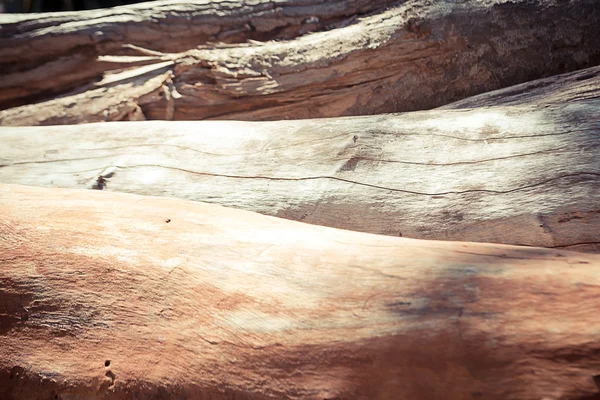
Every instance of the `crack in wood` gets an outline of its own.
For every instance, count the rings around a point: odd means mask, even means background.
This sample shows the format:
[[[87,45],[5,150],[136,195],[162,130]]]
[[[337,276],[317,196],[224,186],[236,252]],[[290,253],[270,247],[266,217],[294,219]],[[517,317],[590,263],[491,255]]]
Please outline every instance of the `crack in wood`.
[[[492,254],[480,253],[470,252],[464,251],[454,250],[455,253],[467,254],[472,255],[486,257],[492,257],[510,260],[510,259],[517,260],[538,260],[542,261],[549,260],[546,258],[538,258],[527,255],[522,257],[510,256],[506,254]]]
[[[370,161],[389,163],[395,163],[411,165],[436,166],[447,166],[482,163],[513,158],[535,155],[546,153],[559,152],[566,149],[566,145],[565,147],[543,150],[535,152],[518,154],[502,157],[470,161],[462,161],[447,163],[428,163],[397,160],[376,159],[363,156],[351,157],[356,159]],[[166,144],[140,144],[92,149],[88,148],[75,149],[81,151],[101,151],[121,149],[145,147],[170,147],[182,149],[213,156],[226,157],[245,155],[257,154],[272,150],[276,150],[294,147],[300,147],[306,145],[307,141],[302,143],[286,146],[274,147],[252,152],[240,153],[232,153],[228,154],[207,152],[185,146]],[[103,156],[96,156],[66,159],[42,160],[16,162],[8,164],[0,164],[0,168],[9,166],[18,165],[65,162],[107,158],[122,155],[127,155],[130,153],[119,153]],[[335,161],[350,160],[345,158],[335,159]],[[331,138],[332,139],[347,135],[343,134]],[[317,140],[320,141],[330,139],[330,138]]]
[[[592,172],[581,172],[561,175],[532,184],[506,190],[478,189],[472,189],[461,191],[451,191],[432,193],[421,192],[382,186],[331,176],[323,176],[301,177],[296,178],[286,177],[249,176],[222,174],[194,171],[182,168],[158,165],[156,164],[140,164],[129,166],[115,166],[116,168],[127,169],[131,169],[143,167],[151,167],[175,170],[192,174],[227,178],[238,179],[261,179],[277,181],[302,181],[324,179],[334,180],[347,183],[383,190],[418,195],[430,196],[453,195],[459,195],[471,193],[507,194],[540,186],[566,178],[577,177],[588,175],[596,177],[600,177],[600,173]]]
[[[268,151],[285,149],[297,147],[303,147],[308,144],[331,140],[337,139],[341,137],[349,136],[348,132],[335,135],[301,142],[288,145],[272,147],[267,147],[263,150],[239,153],[219,153],[207,152],[186,146],[161,143],[149,143],[135,144],[120,146],[96,148],[79,148],[74,150],[83,151],[98,151],[122,149],[145,147],[173,147],[208,155],[225,157],[258,154]]]
[[[399,276],[391,274],[388,274],[381,271],[370,268],[363,266],[353,264],[349,264],[348,267],[351,268],[355,268],[363,271],[367,271],[387,278],[390,278],[404,281],[406,278]]]
[[[599,129],[596,127],[591,127],[589,128],[575,129],[567,131],[554,133],[541,134],[525,135],[509,136],[495,137],[491,137],[483,139],[478,139],[466,138],[452,135],[433,133],[422,134],[416,133],[398,133],[399,135],[406,136],[422,136],[445,137],[460,140],[474,142],[503,141],[501,140],[517,139],[534,138],[556,136],[568,135],[572,134],[576,132],[581,132],[588,131],[595,132]]]
[[[354,165],[359,161],[369,161],[387,163],[394,163],[410,165],[435,166],[443,166],[466,165],[483,163],[508,159],[542,154],[547,153],[557,153],[567,148],[568,147],[562,147],[553,149],[543,150],[535,152],[518,154],[507,156],[480,160],[452,162],[448,163],[433,163],[417,162],[397,160],[393,160],[379,159],[361,156],[351,157],[350,159],[342,158],[335,161],[349,160],[347,161],[355,160]],[[342,171],[350,170],[344,168]]]

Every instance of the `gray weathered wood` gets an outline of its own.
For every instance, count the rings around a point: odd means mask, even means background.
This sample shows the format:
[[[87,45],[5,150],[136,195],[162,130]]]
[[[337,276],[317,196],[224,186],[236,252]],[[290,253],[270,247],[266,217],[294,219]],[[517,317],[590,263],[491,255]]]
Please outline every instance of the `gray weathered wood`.
[[[599,78],[580,79],[597,72],[597,68],[556,78],[544,88],[548,94],[559,89],[582,100],[565,102],[563,97],[549,95],[546,103],[526,103],[469,110],[436,110],[395,115],[273,122],[122,122],[71,126],[0,128],[0,182],[71,188],[94,188],[211,202],[310,223],[374,233],[419,238],[493,242],[600,251],[600,119]]]

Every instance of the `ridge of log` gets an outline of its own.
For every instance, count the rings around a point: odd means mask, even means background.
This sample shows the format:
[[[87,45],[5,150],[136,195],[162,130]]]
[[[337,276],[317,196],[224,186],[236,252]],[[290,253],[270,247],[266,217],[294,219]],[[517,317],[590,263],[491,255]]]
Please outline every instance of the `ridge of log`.
[[[430,3],[407,1],[373,14],[356,19],[353,24],[328,31],[308,34],[289,41],[250,42],[233,45],[213,44],[179,53],[136,50],[135,57],[92,52],[89,60],[52,61],[30,73],[7,74],[0,80],[5,108],[13,102],[40,95],[39,90],[58,92],[73,89],[72,93],[36,104],[10,108],[0,112],[0,123],[4,125],[34,125],[67,124],[128,119],[164,119],[187,120],[212,119],[276,120],[290,118],[311,118],[407,111],[434,108],[473,95],[546,76],[597,64],[600,60],[600,42],[594,39],[600,36],[600,7],[595,0],[576,0],[567,2],[547,0],[537,2],[521,1],[486,0],[482,1]],[[134,77],[109,85],[93,79],[86,84],[70,85],[90,71],[104,70],[106,80],[130,64],[161,63],[172,61],[173,65],[165,68],[169,77],[148,86],[146,81],[163,75],[165,71],[131,73]],[[132,87],[146,86],[145,95],[131,94]],[[88,65],[97,56],[98,64]]]
[[[470,97],[438,108],[439,110],[452,109],[466,109],[496,106],[525,105],[529,104],[538,107],[553,104],[565,104],[571,102],[588,99],[598,98],[600,93],[600,65],[590,68],[582,69],[574,72],[556,75],[488,92]]]
[[[597,381],[600,368],[599,322],[595,315],[600,305],[600,256],[567,251],[484,244],[411,240],[320,227],[202,203],[115,193],[0,185],[0,398],[13,400],[171,398],[274,399],[470,399],[594,399],[598,394]]]
[[[600,209],[596,200],[600,197],[600,90],[600,66],[531,84],[531,103],[521,89],[506,89],[506,95],[493,94],[494,103],[519,102],[515,105],[491,106],[489,102],[478,109],[442,109],[404,114],[312,120],[265,122],[206,121],[202,122],[122,122],[69,126],[0,128],[0,182],[55,187],[97,189],[174,197],[210,202],[319,225],[394,236],[514,244],[600,252]]]

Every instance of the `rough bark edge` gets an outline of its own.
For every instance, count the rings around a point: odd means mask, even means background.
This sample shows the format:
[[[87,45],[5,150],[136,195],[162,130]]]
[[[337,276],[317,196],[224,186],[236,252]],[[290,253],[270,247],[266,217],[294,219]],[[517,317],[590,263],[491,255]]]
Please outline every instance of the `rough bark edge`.
[[[600,62],[600,43],[591,39],[600,36],[600,5],[589,0],[582,0],[574,3],[530,2],[506,3],[499,1],[471,4],[423,5],[416,1],[407,2],[393,9],[359,20],[351,26],[301,37],[293,41],[243,44],[233,46],[219,45],[177,54],[155,53],[150,62],[174,61],[173,85],[179,95],[139,105],[146,119],[162,119],[173,106],[174,120],[221,119],[270,120],[290,118],[307,118],[417,110],[437,107],[468,96]],[[65,98],[36,104],[40,117],[32,116],[27,106],[6,110],[0,113],[0,123],[7,125],[33,125],[53,123],[76,123],[97,121],[84,107],[65,107]],[[94,101],[84,93],[74,98],[79,104]],[[120,66],[133,62],[131,58],[122,58]],[[119,64],[116,57],[110,61]]]

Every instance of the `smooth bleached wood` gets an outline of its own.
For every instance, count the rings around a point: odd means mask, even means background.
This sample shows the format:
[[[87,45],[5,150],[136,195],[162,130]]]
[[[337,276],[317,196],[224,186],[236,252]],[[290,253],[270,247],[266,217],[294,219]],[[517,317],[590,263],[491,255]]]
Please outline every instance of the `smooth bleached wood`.
[[[315,224],[373,233],[416,238],[475,241],[562,248],[600,252],[600,134],[599,68],[594,68],[530,84],[529,92],[508,87],[503,93],[488,94],[498,103],[517,101],[517,105],[489,106],[489,102],[478,109],[441,110],[393,115],[297,121],[257,122],[123,122],[73,126],[0,128],[0,182],[45,186],[98,189],[182,198],[210,202]]]
[[[17,400],[99,398],[122,399],[142,398],[347,399],[591,399],[599,392],[596,384],[600,357],[598,309],[600,305],[600,256],[569,251],[469,243],[412,240],[330,229],[202,203],[125,194],[1,185],[0,190],[0,398]]]

